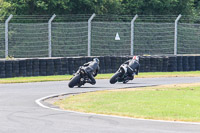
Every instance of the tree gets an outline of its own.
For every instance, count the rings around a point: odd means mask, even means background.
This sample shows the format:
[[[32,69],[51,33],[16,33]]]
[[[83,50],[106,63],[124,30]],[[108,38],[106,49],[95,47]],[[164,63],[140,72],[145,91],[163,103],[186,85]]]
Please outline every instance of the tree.
[[[6,2],[2,0],[0,0],[0,16],[5,16],[9,14],[10,12],[11,14],[11,8],[12,8],[10,3]]]
[[[31,15],[52,14],[88,14],[95,13],[99,14],[112,13],[120,13],[120,4],[121,4],[120,0],[4,0],[4,3],[6,3],[10,5],[8,9],[14,14],[21,15]]]
[[[94,13],[99,14],[127,14],[132,15],[136,14],[143,15],[175,15],[179,14],[188,15],[193,15],[200,12],[199,3],[200,5],[200,0],[0,0],[1,4],[0,5],[1,10],[0,11],[1,14],[6,14],[29,15],[44,15],[46,14],[51,15],[55,13],[56,14],[90,14]]]
[[[187,15],[192,14],[194,13],[194,9],[193,4],[194,6],[194,0],[124,0],[122,1],[123,9],[123,14],[131,14],[156,15],[173,15],[182,14]]]
[[[69,13],[69,5],[68,7],[69,0],[4,0],[3,4],[4,3],[8,3],[10,6],[8,8],[10,13],[20,15],[41,15],[48,14],[59,13],[63,12],[63,14],[65,13]]]

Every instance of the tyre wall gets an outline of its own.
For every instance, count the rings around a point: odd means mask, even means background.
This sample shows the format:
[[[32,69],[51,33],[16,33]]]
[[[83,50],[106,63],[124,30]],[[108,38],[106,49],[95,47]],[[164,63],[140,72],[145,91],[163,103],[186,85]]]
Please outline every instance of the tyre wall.
[[[76,72],[80,66],[87,62],[92,61],[93,57],[68,57],[64,58],[46,58],[30,59],[26,59],[4,60],[0,60],[0,78],[19,77],[37,76],[58,75],[72,74]],[[163,72],[184,71],[193,71],[200,70],[200,56],[140,56],[140,72]],[[127,60],[132,58],[131,56],[129,57],[119,57],[109,56],[105,56],[103,57],[98,57],[100,61],[100,73],[114,73],[118,69],[121,64]]]

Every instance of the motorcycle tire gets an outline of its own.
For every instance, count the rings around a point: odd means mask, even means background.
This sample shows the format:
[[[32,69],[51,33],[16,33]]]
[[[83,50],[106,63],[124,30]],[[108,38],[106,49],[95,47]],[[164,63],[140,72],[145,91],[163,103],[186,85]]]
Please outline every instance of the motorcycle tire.
[[[111,84],[115,84],[117,82],[117,78],[122,74],[118,72],[116,73],[111,77],[110,82]]]
[[[79,75],[77,75],[73,77],[68,84],[69,87],[72,88],[79,83],[81,76]]]

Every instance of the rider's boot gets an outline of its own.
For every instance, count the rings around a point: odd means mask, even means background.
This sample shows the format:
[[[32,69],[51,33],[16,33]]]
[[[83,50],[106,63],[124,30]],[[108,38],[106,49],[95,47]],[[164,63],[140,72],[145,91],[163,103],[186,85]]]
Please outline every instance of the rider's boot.
[[[90,79],[86,81],[88,82],[86,83],[89,83],[93,85],[97,83],[96,82],[92,82],[92,80]]]
[[[134,76],[128,76],[124,79],[123,83],[127,83],[129,80],[133,80],[134,78]]]

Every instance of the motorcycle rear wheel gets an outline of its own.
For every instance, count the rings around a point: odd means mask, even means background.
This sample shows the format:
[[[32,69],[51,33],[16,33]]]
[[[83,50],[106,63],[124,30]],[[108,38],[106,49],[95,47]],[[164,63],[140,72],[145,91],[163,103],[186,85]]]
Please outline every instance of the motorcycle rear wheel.
[[[122,74],[118,72],[116,73],[111,77],[110,82],[111,84],[115,84],[117,82],[117,78]]]
[[[78,75],[74,76],[70,81],[68,84],[69,87],[72,88],[78,84],[80,80],[81,77],[79,73]]]

